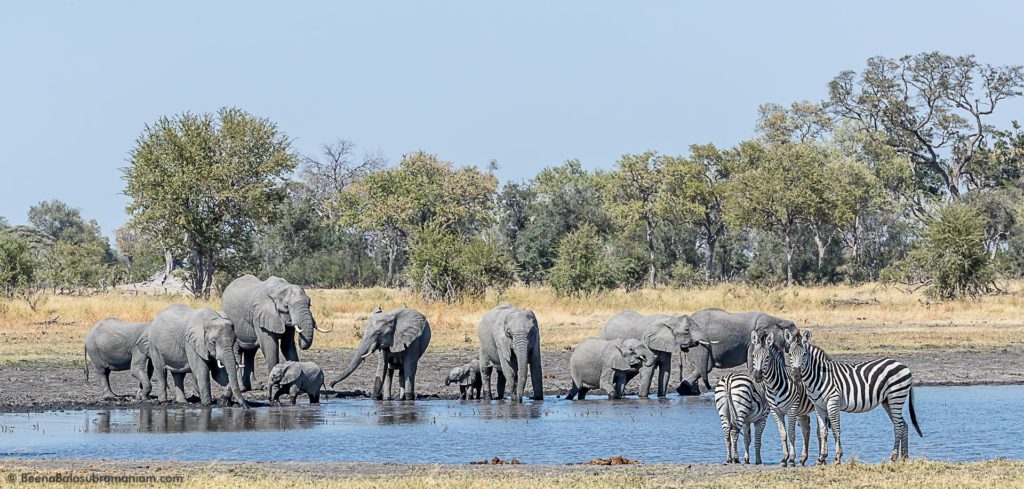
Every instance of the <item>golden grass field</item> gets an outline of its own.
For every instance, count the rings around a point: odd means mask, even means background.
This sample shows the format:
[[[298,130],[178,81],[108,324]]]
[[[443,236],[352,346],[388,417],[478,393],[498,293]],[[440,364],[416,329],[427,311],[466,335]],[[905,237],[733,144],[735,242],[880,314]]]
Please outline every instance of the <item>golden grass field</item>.
[[[416,475],[342,476],[311,477],[301,472],[291,473],[246,466],[227,469],[199,468],[177,473],[172,469],[151,470],[142,474],[155,476],[181,474],[185,477],[183,482],[146,484],[130,483],[46,484],[47,487],[106,487],[121,488],[146,486],[171,488],[244,487],[255,489],[288,487],[297,488],[405,488],[414,489],[435,487],[456,488],[556,488],[585,486],[589,488],[644,488],[681,486],[703,488],[760,487],[793,488],[850,487],[894,488],[1024,487],[1024,462],[1004,461],[999,460],[969,463],[950,463],[919,460],[908,463],[872,465],[859,463],[803,469],[772,470],[718,475],[712,466],[696,477],[683,466],[634,467],[603,471],[593,474],[582,471],[542,471],[504,470],[477,470],[454,467],[426,467]],[[19,478],[22,473],[41,476],[70,473],[86,477],[92,474],[121,475],[117,471],[100,467],[69,470],[46,470],[4,462],[0,467],[0,483],[10,487],[30,485],[7,482],[9,474]]]
[[[605,321],[624,308],[647,313],[686,313],[712,306],[734,311],[760,310],[796,321],[799,326],[817,331],[816,341],[830,351],[857,353],[893,352],[934,349],[976,349],[1002,347],[1024,343],[1024,282],[1004,284],[1005,293],[974,300],[934,303],[919,293],[907,293],[875,285],[806,287],[772,290],[725,284],[706,289],[648,289],[631,292],[615,291],[577,299],[556,297],[549,288],[513,287],[501,295],[457,304],[421,303],[410,291],[383,288],[311,290],[314,313],[321,326],[335,329],[333,333],[316,335],[314,349],[350,348],[356,345],[366,316],[378,303],[385,309],[407,305],[423,311],[430,320],[433,334],[430,348],[445,350],[475,348],[477,323],[486,310],[504,301],[534,309],[540,322],[543,346],[550,350],[575,345],[585,337],[596,335]],[[0,301],[0,363],[28,360],[81,361],[82,336],[99,318],[116,317],[133,321],[148,321],[169,304],[183,302],[195,306],[206,305],[218,308],[219,301],[195,301],[183,296],[138,296],[114,292],[89,296],[48,296],[34,313],[24,301]],[[35,324],[55,316],[71,324]],[[862,305],[838,304],[834,302],[854,300],[869,301]]]

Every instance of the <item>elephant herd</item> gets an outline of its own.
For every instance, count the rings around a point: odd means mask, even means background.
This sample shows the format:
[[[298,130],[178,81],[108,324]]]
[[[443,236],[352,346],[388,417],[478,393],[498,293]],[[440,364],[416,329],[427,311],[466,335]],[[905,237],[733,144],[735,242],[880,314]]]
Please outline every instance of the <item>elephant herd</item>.
[[[267,399],[275,401],[285,394],[293,404],[299,394],[308,394],[311,403],[316,403],[325,384],[332,388],[349,377],[367,358],[378,352],[372,395],[373,399],[392,399],[392,383],[397,372],[400,399],[414,400],[418,364],[430,344],[430,324],[423,314],[406,306],[385,312],[378,306],[367,319],[360,344],[348,364],[328,383],[322,370],[313,362],[299,362],[298,351],[310,348],[316,331],[330,332],[319,328],[311,311],[310,298],[302,288],[274,276],[264,281],[248,274],[233,281],[223,291],[222,312],[178,304],[159,312],[150,323],[134,323],[110,318],[99,321],[85,336],[84,352],[100,376],[104,398],[115,398],[109,383],[109,372],[128,370],[139,382],[138,399],[149,399],[152,393],[160,401],[186,402],[184,382],[186,373],[193,373],[201,404],[249,406],[242,393],[251,390],[256,351],[262,349],[267,371]],[[698,379],[710,390],[707,373],[716,368],[728,368],[747,363],[751,353],[750,332],[795,331],[794,323],[761,313],[729,313],[719,309],[706,309],[690,315],[644,315],[628,310],[608,320],[597,337],[585,339],[569,358],[572,384],[567,398],[584,399],[590,389],[602,389],[612,398],[622,398],[626,383],[640,375],[639,395],[648,396],[654,381],[659,398],[667,393],[674,354],[680,354],[681,383],[676,390],[683,395],[699,394]],[[459,385],[462,399],[504,399],[507,391],[514,402],[522,402],[529,377],[532,400],[544,398],[540,332],[536,315],[530,310],[505,304],[486,312],[478,326],[479,356],[451,371],[444,383]],[[211,381],[222,387],[221,395],[215,399]],[[173,388],[166,383],[170,372]]]

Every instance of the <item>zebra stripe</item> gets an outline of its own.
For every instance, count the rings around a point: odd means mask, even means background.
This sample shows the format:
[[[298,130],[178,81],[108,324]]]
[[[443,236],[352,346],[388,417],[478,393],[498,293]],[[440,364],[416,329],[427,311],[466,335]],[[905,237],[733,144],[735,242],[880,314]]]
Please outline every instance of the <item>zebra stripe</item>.
[[[801,426],[803,441],[800,464],[804,465],[808,457],[810,430],[810,415],[814,410],[814,405],[808,396],[802,383],[791,377],[784,354],[774,345],[774,334],[767,335],[757,338],[755,332],[753,342],[754,348],[752,356],[752,373],[755,381],[760,382],[764,388],[767,400],[776,421],[783,450],[782,466],[796,466],[796,437],[795,430],[798,420]],[[820,454],[824,443],[824,422],[819,420],[816,424]]]
[[[826,419],[833,432],[836,448],[835,463],[840,463],[842,458],[840,412],[866,412],[881,406],[887,411],[894,428],[894,446],[891,458],[894,461],[909,458],[909,430],[903,416],[903,405],[908,402],[911,421],[920,437],[921,431],[917,421],[913,403],[913,379],[909,367],[893,359],[887,358],[852,364],[834,361],[821,349],[810,343],[811,332],[806,331],[794,337],[787,334],[791,360],[809,397],[814,404],[819,420]],[[817,463],[824,463],[827,456],[827,444],[825,444]]]
[[[743,430],[745,445],[744,463],[749,463],[749,450],[751,439],[750,426],[754,425],[755,434],[754,439],[755,445],[756,463],[761,464],[761,438],[769,410],[769,406],[762,389],[749,375],[734,373],[721,378],[715,388],[715,403],[722,422],[722,426],[727,452],[727,463],[739,463],[738,450],[738,441],[740,430]]]

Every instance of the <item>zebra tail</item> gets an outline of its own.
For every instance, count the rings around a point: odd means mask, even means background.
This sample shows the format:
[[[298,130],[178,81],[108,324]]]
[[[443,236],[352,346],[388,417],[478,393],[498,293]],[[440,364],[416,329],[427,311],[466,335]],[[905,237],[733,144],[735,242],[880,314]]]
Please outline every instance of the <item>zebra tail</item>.
[[[726,382],[726,388],[725,392],[726,400],[726,417],[731,430],[737,424],[736,413],[731,393],[733,379],[731,376]]]
[[[914,407],[914,397],[913,386],[910,390],[909,401],[909,411],[911,420],[914,427],[919,437],[923,437],[923,435],[919,425]]]
[[[87,382],[89,382],[90,378],[89,371],[87,347],[83,345],[84,370],[84,374]]]

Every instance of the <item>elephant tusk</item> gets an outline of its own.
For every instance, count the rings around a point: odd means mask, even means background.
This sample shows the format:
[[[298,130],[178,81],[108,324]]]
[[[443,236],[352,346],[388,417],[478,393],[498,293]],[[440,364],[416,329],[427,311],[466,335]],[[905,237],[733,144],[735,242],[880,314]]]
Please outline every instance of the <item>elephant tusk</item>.
[[[372,355],[374,353],[373,349],[362,356],[361,359],[365,359]]]
[[[697,342],[703,345],[709,346],[712,344],[716,344],[720,342],[718,341],[699,341]]]
[[[314,329],[323,333],[329,333],[333,331],[333,328],[327,330],[323,329],[316,325],[314,325]]]
[[[220,359],[219,360],[218,358],[217,363],[218,368],[224,368],[224,366]]]
[[[296,332],[301,333],[303,332],[303,329],[299,327],[296,324],[295,328]]]

